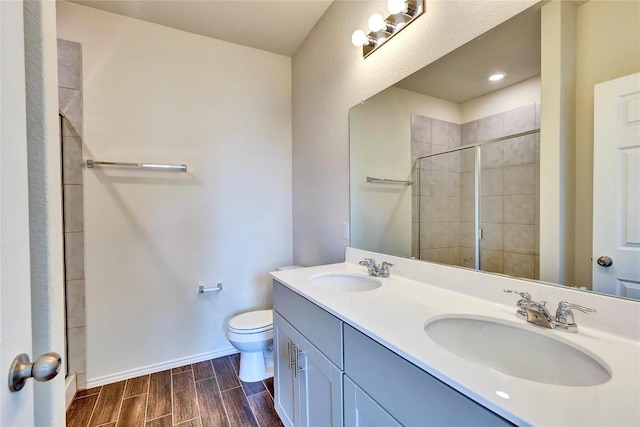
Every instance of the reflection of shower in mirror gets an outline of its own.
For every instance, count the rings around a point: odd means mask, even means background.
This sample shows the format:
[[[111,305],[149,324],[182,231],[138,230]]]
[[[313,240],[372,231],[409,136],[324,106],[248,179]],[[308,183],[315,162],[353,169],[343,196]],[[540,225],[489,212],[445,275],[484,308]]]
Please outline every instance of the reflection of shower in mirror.
[[[412,214],[412,256],[420,259],[533,279],[539,279],[539,132],[536,125],[536,103],[460,125],[416,115],[412,117],[412,147],[416,157],[413,163],[415,177],[419,185],[414,187],[412,209],[417,209]],[[431,128],[429,139],[424,136],[424,128]],[[433,154],[416,155],[425,151]]]

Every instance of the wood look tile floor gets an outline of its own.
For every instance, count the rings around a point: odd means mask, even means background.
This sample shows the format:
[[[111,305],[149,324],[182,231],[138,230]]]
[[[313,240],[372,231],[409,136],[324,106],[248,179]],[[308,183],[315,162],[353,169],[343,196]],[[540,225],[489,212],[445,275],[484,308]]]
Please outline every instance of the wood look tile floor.
[[[115,383],[80,391],[76,395],[66,414],[67,426],[72,427],[160,427],[255,426],[262,427],[283,426],[274,409],[273,396],[273,378],[258,382],[248,383],[240,381],[237,374],[239,370],[239,353]]]

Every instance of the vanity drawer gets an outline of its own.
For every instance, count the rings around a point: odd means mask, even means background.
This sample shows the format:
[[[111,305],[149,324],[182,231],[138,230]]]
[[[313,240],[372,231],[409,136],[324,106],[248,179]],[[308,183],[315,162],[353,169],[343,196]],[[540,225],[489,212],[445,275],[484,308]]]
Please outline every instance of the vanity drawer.
[[[512,424],[453,389],[375,341],[345,323],[344,328],[345,374],[352,378],[357,385],[402,424],[407,426],[424,425],[460,426],[465,425],[500,426],[508,426]]]
[[[273,299],[274,309],[300,332],[309,341],[341,370],[343,369],[342,351],[343,347],[342,330],[342,321],[275,280],[273,280]]]

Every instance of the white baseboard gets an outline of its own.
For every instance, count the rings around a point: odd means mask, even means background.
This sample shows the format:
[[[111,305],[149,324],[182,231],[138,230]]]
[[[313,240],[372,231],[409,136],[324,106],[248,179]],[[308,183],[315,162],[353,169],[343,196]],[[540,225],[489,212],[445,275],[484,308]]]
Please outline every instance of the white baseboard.
[[[70,373],[65,379],[65,410],[67,410],[74,398],[77,391],[76,373]]]
[[[90,388],[116,382],[140,376],[182,366],[232,354],[239,353],[233,346],[225,349],[172,360],[129,370],[94,378],[87,378],[87,388]]]

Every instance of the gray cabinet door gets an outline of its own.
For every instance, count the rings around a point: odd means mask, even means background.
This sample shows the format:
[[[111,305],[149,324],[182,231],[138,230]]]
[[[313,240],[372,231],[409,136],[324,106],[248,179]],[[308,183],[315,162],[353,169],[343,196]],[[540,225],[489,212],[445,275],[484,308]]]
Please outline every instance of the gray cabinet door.
[[[336,366],[305,338],[302,336],[298,346],[302,353],[298,355],[297,365],[299,369],[301,409],[303,419],[301,425],[312,427],[342,427],[343,423],[342,402],[342,373]]]
[[[286,427],[343,427],[342,394],[342,372],[324,355],[278,313],[274,310],[274,339],[275,361],[274,383],[275,389],[275,409]]]
[[[290,325],[276,312],[274,312],[274,347],[275,357],[274,374],[275,408],[277,413],[285,426],[290,427],[300,425],[297,419],[300,418],[299,403],[299,388],[297,384],[298,379],[294,374],[292,364],[290,363],[293,359],[295,351],[294,345],[300,338],[298,332]]]
[[[369,427],[367,426],[392,427],[400,426],[402,425],[398,422],[369,396],[350,380],[349,376],[344,375],[344,409],[345,425],[351,427]]]

